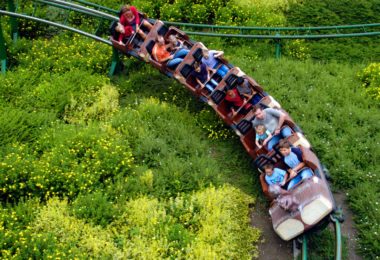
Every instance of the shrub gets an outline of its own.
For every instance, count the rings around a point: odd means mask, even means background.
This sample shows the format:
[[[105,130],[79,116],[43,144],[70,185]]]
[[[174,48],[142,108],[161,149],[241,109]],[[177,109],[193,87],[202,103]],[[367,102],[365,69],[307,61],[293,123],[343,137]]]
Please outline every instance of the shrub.
[[[380,63],[371,63],[371,64],[357,74],[358,78],[362,81],[362,85],[365,89],[366,93],[371,97],[378,101],[380,100]]]

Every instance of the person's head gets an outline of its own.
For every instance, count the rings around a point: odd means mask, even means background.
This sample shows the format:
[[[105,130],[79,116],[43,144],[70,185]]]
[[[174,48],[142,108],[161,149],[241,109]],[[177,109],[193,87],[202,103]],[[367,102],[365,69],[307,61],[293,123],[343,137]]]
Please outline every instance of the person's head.
[[[164,36],[158,35],[156,38],[156,43],[160,46],[161,46],[165,45],[165,41],[163,37]]]
[[[126,33],[125,32],[125,29],[123,25],[120,23],[118,23],[115,29],[116,31],[122,34]]]
[[[199,62],[194,62],[194,63],[193,67],[194,65],[194,69],[196,72],[200,72],[201,70],[201,63]]]
[[[260,106],[255,106],[253,109],[254,114],[257,119],[262,120],[264,119],[265,115],[265,113]]]
[[[235,98],[236,93],[232,90],[234,89],[228,89],[226,93],[228,96],[233,98],[234,96]]]
[[[266,130],[265,126],[261,124],[259,126],[258,124],[255,128],[256,133],[261,135],[262,133],[263,135]]]
[[[291,151],[291,147],[289,142],[286,140],[281,140],[279,143],[279,149],[280,153],[284,156],[288,156],[289,155]]]
[[[202,49],[202,54],[204,58],[208,59],[209,57],[209,50],[207,49]]]
[[[238,85],[242,85],[244,82],[244,78],[242,77],[238,77],[236,82],[237,82]]]
[[[268,164],[264,165],[264,170],[266,175],[271,176],[273,174],[274,166],[272,163],[266,163]]]
[[[126,16],[124,17],[128,19],[126,20],[130,20],[134,19],[134,15],[129,5],[126,5],[122,7],[121,12],[123,16]]]
[[[169,35],[168,38],[168,42],[169,42],[174,46],[176,46],[178,41],[177,37],[173,34],[171,35]]]

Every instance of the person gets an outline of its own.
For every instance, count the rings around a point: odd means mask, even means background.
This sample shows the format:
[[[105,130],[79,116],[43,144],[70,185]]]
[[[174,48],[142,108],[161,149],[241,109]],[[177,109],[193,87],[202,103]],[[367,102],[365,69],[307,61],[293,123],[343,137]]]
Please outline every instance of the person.
[[[184,57],[189,53],[189,50],[185,49],[180,49],[175,52],[175,54],[171,54],[167,49],[168,48],[163,37],[161,36],[157,36],[155,45],[153,46],[152,53],[152,58],[161,63],[163,63],[167,62],[166,64],[169,69],[173,69],[173,70],[182,62]]]
[[[201,61],[208,67],[214,71],[212,72],[215,72],[214,69],[216,69],[218,70],[216,70],[216,74],[223,78],[228,72],[229,69],[228,68],[226,65],[222,64],[218,69],[217,68],[220,63],[221,62],[217,59],[220,57],[225,53],[223,51],[219,51],[213,50],[203,49],[202,52],[203,56]]]
[[[183,42],[178,39],[174,34],[172,34],[168,36],[167,41],[168,39],[168,43],[167,45],[168,49],[172,54],[179,50],[185,48],[186,50],[186,47]]]
[[[260,149],[263,145],[264,147],[270,139],[271,137],[272,139],[272,134],[266,129],[264,125],[260,124],[255,127],[256,134],[255,141],[256,146]]]
[[[233,117],[237,114],[236,110],[240,108],[239,113],[244,115],[248,113],[252,106],[250,103],[246,102],[246,99],[245,99],[241,96],[236,88],[231,89],[227,90],[225,100],[230,108],[231,112],[228,116]]]
[[[279,168],[275,168],[273,164],[271,163],[266,163],[268,164],[264,165],[265,179],[268,185],[275,185],[284,186],[287,180],[287,177],[288,175],[286,171]]]
[[[253,128],[262,123],[269,131],[273,136],[269,141],[267,145],[269,151],[271,151],[274,145],[278,143],[280,139],[288,137],[292,135],[291,129],[287,126],[282,128],[285,118],[285,114],[279,110],[271,108],[267,108],[263,110],[261,107],[257,106],[253,110],[255,118],[252,121]]]
[[[132,35],[136,32],[144,39],[146,38],[145,32],[140,29],[140,24],[141,20],[138,12],[135,6],[126,5],[124,6],[123,6],[120,12],[119,22],[124,26],[124,33],[126,37],[130,37]],[[150,30],[152,26],[147,20],[143,19],[142,20],[142,24]]]
[[[240,94],[250,99],[250,103],[253,105],[256,105],[262,98],[262,97],[256,90],[252,88],[248,80],[242,77],[238,77],[236,83],[237,81],[237,88]]]
[[[310,168],[305,168],[306,164],[303,162],[301,149],[294,147],[291,148],[290,143],[286,140],[281,140],[279,144],[279,148],[280,152],[283,157],[283,160],[286,166],[290,168],[288,169],[289,175],[289,179],[291,179],[288,185],[288,190],[293,187],[302,180],[309,178],[313,175],[313,173]]]
[[[218,84],[214,79],[210,78],[209,68],[203,63],[201,62],[195,62],[194,65],[194,69],[190,74],[190,76],[194,77],[196,81],[202,88],[205,87],[207,88],[209,92],[212,92]]]
[[[118,37],[117,38],[120,44],[126,44],[126,43],[128,39],[128,37],[125,32],[125,28],[122,24],[118,22],[116,28],[115,26],[115,30],[118,34]]]

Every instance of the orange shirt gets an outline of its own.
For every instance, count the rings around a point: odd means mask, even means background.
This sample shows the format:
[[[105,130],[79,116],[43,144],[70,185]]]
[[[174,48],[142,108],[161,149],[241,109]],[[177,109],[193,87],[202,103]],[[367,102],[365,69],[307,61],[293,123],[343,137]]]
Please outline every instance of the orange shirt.
[[[172,54],[166,50],[166,46],[164,45],[160,46],[156,43],[153,48],[152,53],[154,59],[159,62],[163,62],[167,60],[167,58]]]

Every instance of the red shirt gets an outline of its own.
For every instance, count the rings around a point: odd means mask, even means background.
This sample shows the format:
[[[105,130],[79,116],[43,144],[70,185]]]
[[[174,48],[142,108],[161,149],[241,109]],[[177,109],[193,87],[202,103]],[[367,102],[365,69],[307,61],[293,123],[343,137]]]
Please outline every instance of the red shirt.
[[[244,103],[244,99],[240,96],[237,89],[235,88],[231,90],[236,94],[234,95],[236,96],[232,97],[227,94],[225,98],[225,100],[231,103],[236,108],[237,108],[241,107]],[[249,109],[251,106],[250,102],[249,104],[248,102],[244,107],[245,109]]]
[[[120,17],[120,22],[125,28],[125,32],[124,36],[130,36],[135,32],[133,26],[139,25],[140,23],[140,18],[137,10],[136,7],[132,6],[130,6],[130,9],[134,16],[134,19],[130,21],[129,22],[123,14]],[[120,41],[120,36],[119,39]]]

